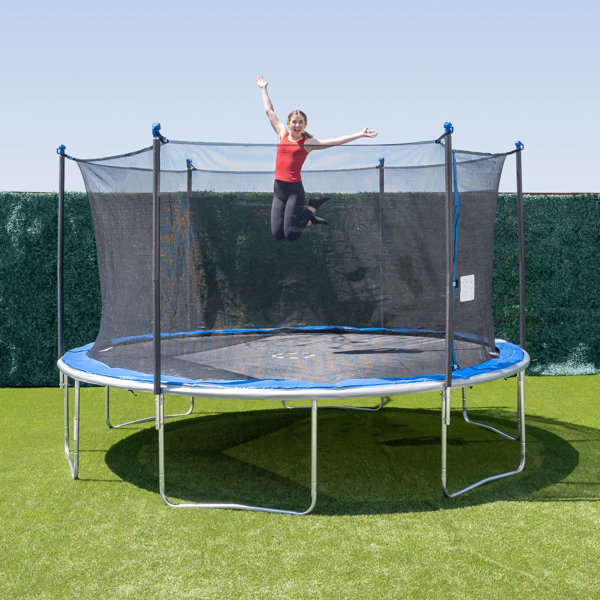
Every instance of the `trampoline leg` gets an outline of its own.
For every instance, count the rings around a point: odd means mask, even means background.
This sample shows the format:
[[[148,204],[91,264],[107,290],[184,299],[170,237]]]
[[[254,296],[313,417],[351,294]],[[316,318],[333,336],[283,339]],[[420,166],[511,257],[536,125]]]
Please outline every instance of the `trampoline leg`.
[[[380,397],[380,405],[373,407],[355,407],[351,406],[337,405],[321,406],[320,409],[331,409],[350,410],[368,412],[375,412],[379,411],[384,407],[385,403],[391,400],[389,396],[384,397]],[[286,401],[282,400],[282,405],[286,408],[291,410],[300,409],[307,409],[311,407],[307,406],[292,406],[288,405]]]
[[[507,472],[485,478],[455,492],[451,494],[447,488],[447,428],[450,423],[450,415],[449,390],[444,390],[443,395],[442,426],[441,444],[442,462],[441,470],[442,488],[442,492],[446,497],[453,498],[482,485],[503,478],[520,473],[524,468],[526,460],[525,429],[524,388],[524,381],[525,377],[524,370],[518,372],[517,377],[518,387],[517,391],[518,403],[517,410],[518,432],[516,437],[509,436],[495,429],[488,426],[481,426],[504,437],[512,441],[520,441],[520,462],[516,470]]]
[[[517,376],[518,394],[518,438],[521,444],[521,471],[524,466],[526,458],[526,445],[525,422],[525,396],[524,392],[525,372],[524,370],[519,372]]]
[[[159,492],[166,504],[167,502],[165,490],[165,460],[164,437],[164,420],[163,416],[164,406],[164,398],[162,394],[155,396],[156,418],[156,428],[158,432],[159,460]]]
[[[131,425],[155,420],[155,416],[148,417],[117,424],[112,424],[110,420],[110,389],[107,385],[105,389],[105,422],[109,428],[120,428]],[[194,397],[190,395],[190,405],[187,411],[188,412],[169,415],[167,415],[163,418],[172,418],[186,416],[190,415],[194,409]]]
[[[473,421],[469,418],[467,409],[466,396],[466,390],[464,387],[462,390],[463,405],[462,412],[465,422],[471,425],[483,428],[499,435],[504,438],[512,441],[516,441],[520,439],[520,425],[521,415],[519,410],[519,406],[517,406],[517,436],[512,436],[497,429],[489,425]]]
[[[115,427],[111,424],[110,419],[110,412],[109,408],[110,396],[110,389],[107,385],[105,388],[105,421],[107,425],[110,428]]]
[[[69,411],[69,398],[68,377],[65,376],[64,385],[64,432],[65,438],[64,442],[65,448],[65,452],[73,479],[78,479],[79,467],[79,427],[80,405],[80,384],[79,380],[75,380],[74,408],[73,443],[73,449],[72,454],[70,448],[70,434]]]
[[[443,492],[446,493],[447,475],[447,429],[450,424],[450,394],[451,396],[450,388],[444,388],[442,392],[442,419],[441,442],[441,483]]]
[[[204,508],[245,510],[294,515],[307,515],[315,508],[317,497],[317,400],[311,400],[311,434],[310,487],[311,503],[305,511],[296,511],[249,505],[233,503],[179,503],[170,501],[167,497],[165,489],[165,455],[164,432],[164,402],[162,396],[156,396],[156,405],[157,409],[156,425],[158,432],[159,464],[159,490],[164,503],[171,507],[182,508]]]

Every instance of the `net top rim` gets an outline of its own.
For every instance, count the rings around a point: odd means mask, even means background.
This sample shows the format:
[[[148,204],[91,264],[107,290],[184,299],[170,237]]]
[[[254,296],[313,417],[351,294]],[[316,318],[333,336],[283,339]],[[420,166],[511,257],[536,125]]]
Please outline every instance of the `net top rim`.
[[[174,140],[170,139],[167,143],[161,143],[162,146],[171,145],[203,146],[208,147],[233,147],[276,148],[279,144],[275,142],[265,143],[243,142],[226,142],[218,141],[214,142],[196,141]],[[355,143],[343,144],[344,148],[386,148],[437,144],[436,140],[424,140],[415,142],[407,142],[376,144],[359,144]],[[99,157],[85,158],[70,157],[74,160],[80,162],[98,162],[135,156],[153,150],[153,146],[147,146],[140,149],[118,154]],[[329,145],[327,146],[321,146],[321,149],[332,148],[338,145]]]
[[[255,147],[277,147],[279,142],[223,142],[217,141],[213,142],[197,141],[175,140],[169,140],[167,144],[184,145],[211,146]],[[378,143],[356,143],[352,142],[342,145],[346,148],[357,147],[368,147],[372,148],[381,147],[393,147],[435,144],[437,140],[420,140],[422,141],[408,142]],[[323,145],[327,147],[334,147],[340,144],[334,144],[332,145]]]
[[[144,172],[152,172],[153,168],[126,165],[102,164],[102,161],[132,156],[144,151],[142,150],[133,153],[94,159],[81,159],[73,157],[74,162],[93,165],[109,169],[124,170]],[[190,170],[195,172],[216,174],[249,175],[272,174],[272,170],[222,170],[198,168],[192,165],[190,169],[175,169],[161,168],[161,172],[181,174],[186,173]],[[483,153],[456,149],[456,153],[472,156],[469,160],[458,160],[458,164],[465,165],[507,156],[514,153],[514,151],[499,153]],[[302,173],[309,174],[343,172],[368,171],[379,169],[378,164],[373,166],[342,169],[337,168],[331,169],[304,169]],[[435,164],[402,166],[394,165],[385,166],[385,170],[394,171],[414,169],[428,169],[444,167],[443,161]],[[145,150],[152,150],[151,146]]]

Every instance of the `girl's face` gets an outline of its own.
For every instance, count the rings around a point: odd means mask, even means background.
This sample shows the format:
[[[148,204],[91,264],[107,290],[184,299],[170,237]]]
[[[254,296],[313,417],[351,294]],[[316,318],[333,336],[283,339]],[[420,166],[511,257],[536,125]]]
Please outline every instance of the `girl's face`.
[[[293,139],[298,139],[302,137],[302,134],[306,126],[306,122],[303,116],[299,114],[294,114],[296,115],[291,116],[287,124]]]

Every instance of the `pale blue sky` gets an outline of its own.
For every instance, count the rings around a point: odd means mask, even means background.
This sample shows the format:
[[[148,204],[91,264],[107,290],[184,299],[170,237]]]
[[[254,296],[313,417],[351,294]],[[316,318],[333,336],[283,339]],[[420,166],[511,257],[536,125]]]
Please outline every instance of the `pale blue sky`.
[[[596,0],[549,1],[507,0],[500,2],[457,0],[304,1],[172,0],[36,1],[2,2],[0,48],[2,131],[0,190],[52,191],[57,189],[57,145],[66,144],[68,153],[83,159],[121,153],[151,145],[151,124],[159,120],[167,138],[198,141],[275,142],[274,135],[263,112],[259,89],[253,80],[259,73],[267,77],[274,106],[282,120],[294,107],[308,112],[310,132],[324,138],[352,133],[367,126],[379,132],[378,142],[387,143],[434,139],[442,133],[445,120],[455,125],[454,146],[461,149],[496,152],[511,150],[522,139],[525,192],[600,192],[600,172],[596,150],[600,88],[600,3]],[[515,191],[514,160],[507,161],[500,191]],[[80,190],[84,187],[76,166],[68,163],[67,190]]]

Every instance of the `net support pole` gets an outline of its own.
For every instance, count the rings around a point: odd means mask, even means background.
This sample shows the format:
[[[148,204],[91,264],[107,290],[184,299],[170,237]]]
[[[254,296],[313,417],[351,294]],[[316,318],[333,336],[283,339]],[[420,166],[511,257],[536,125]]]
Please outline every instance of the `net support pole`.
[[[525,302],[525,263],[524,240],[524,217],[523,202],[522,179],[522,172],[521,153],[524,146],[521,142],[517,142],[516,163],[517,195],[517,217],[518,233],[519,255],[519,314],[520,344],[521,348],[525,350],[526,344],[526,325]]]
[[[57,252],[57,326],[58,342],[57,346],[59,359],[63,356],[64,352],[64,250],[64,203],[65,181],[65,146],[60,146],[57,151],[59,155],[59,176],[58,199],[58,229]],[[65,383],[65,375],[60,371],[60,387],[63,387]]]
[[[453,257],[453,227],[454,207],[453,178],[452,127],[451,123],[445,123],[445,133],[443,137],[445,146],[445,177],[446,191],[445,214],[445,250],[446,254],[445,291],[445,354],[446,358],[445,373],[445,382],[442,394],[441,464],[441,486],[444,493],[447,487],[447,430],[450,424],[451,403],[453,331],[453,294],[454,280]]]
[[[152,276],[153,290],[153,339],[154,361],[154,395],[158,397],[161,393],[161,357],[160,336],[161,332],[160,325],[160,147],[161,141],[156,136],[153,140],[153,239],[152,237],[153,251],[152,266],[153,272]]]
[[[380,158],[378,167],[379,173],[379,212],[380,256],[380,262],[379,266],[380,274],[380,327],[385,327],[384,316],[384,294],[383,290],[384,276],[383,262],[384,256],[383,223],[383,208],[385,185],[385,158]]]
[[[186,159],[187,175],[186,184],[187,198],[188,203],[190,200],[192,189],[192,183],[193,167],[191,159]]]
[[[452,385],[453,349],[453,302],[454,284],[453,251],[454,244],[453,235],[454,208],[452,134],[453,130],[451,123],[446,123],[445,150],[445,177],[446,191],[445,224],[446,271],[445,278],[446,287],[445,294],[446,298],[445,317],[445,350],[446,356],[445,385],[448,389]]]

